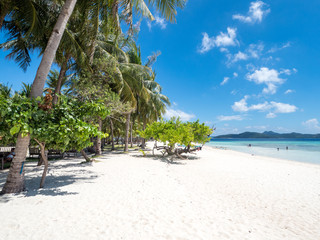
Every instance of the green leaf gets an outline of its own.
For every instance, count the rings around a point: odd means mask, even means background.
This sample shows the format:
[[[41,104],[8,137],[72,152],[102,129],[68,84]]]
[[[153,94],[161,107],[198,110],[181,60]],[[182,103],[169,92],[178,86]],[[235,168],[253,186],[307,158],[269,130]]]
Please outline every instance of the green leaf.
[[[17,125],[13,127],[10,129],[10,134],[13,135],[19,132],[20,130],[20,126]]]

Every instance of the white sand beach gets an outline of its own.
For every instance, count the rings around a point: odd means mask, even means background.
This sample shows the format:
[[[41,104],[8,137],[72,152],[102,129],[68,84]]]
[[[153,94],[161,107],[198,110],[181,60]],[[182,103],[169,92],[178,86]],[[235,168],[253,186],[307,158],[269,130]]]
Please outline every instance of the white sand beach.
[[[0,196],[0,239],[33,239],[148,239],[189,239],[222,240],[226,239],[239,240],[251,239],[258,240],[311,240],[320,239],[320,166],[249,155],[228,150],[214,149],[206,147],[195,155],[189,155],[189,160],[178,160],[173,164],[168,164],[162,157],[143,157],[139,151],[128,154],[106,154],[91,165],[79,164],[84,160],[75,158],[51,162],[44,189],[38,190],[43,167],[35,167],[36,163],[28,163],[26,169],[26,186],[28,191],[21,194]],[[0,188],[4,183],[8,170],[0,171]]]

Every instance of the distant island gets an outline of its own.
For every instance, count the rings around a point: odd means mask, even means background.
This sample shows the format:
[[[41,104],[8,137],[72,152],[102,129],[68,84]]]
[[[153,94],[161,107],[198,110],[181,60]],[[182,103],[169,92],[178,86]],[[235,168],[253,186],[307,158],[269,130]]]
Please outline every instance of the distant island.
[[[238,134],[233,134],[221,135],[213,137],[212,138],[212,139],[223,138],[268,138],[295,139],[320,139],[320,134],[304,134],[292,132],[293,133],[282,133],[284,134],[274,132],[272,131],[266,131],[262,133],[254,132],[245,132]]]

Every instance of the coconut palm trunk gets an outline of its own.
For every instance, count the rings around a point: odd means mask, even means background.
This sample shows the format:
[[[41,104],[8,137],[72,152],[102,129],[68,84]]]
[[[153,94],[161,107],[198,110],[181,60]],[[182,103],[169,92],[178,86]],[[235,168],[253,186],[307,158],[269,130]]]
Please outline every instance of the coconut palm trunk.
[[[67,0],[61,10],[60,14],[54,27],[48,42],[34,80],[31,91],[31,98],[35,98],[42,95],[46,79],[49,72],[57,50],[68,21],[72,13],[77,0]],[[23,137],[19,134],[16,145],[16,155],[12,162],[6,182],[2,190],[2,194],[9,193],[15,193],[20,192],[24,190],[24,168],[23,168],[27,153],[29,142],[30,144],[30,135]]]
[[[128,152],[128,143],[129,137],[130,123],[130,119],[131,113],[129,113],[131,112],[127,113],[126,125],[125,140],[125,146],[124,151],[127,152]]]
[[[111,118],[110,119],[110,126],[111,136],[111,140],[112,148],[111,149],[112,151],[115,150],[114,141],[114,131],[113,122]]]
[[[58,79],[56,87],[54,92],[53,105],[57,104],[58,100],[58,96],[61,92],[62,83],[68,69],[68,62],[70,58],[70,57],[69,53],[66,57],[64,62],[62,63]]]

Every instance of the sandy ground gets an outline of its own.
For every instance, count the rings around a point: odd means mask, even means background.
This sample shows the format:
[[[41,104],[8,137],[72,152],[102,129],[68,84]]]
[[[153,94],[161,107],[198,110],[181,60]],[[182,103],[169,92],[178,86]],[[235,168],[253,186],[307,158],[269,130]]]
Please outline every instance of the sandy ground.
[[[44,189],[38,190],[42,168],[36,167],[36,163],[29,163],[26,168],[26,184],[28,191],[21,194],[0,196],[0,239],[33,239],[148,239],[187,239],[222,240],[226,239],[239,240],[251,239],[256,240],[297,240],[313,240],[320,239],[320,166],[293,162],[249,155],[228,150],[213,149],[206,147],[195,155],[190,155],[188,160],[178,160],[173,164],[168,164],[164,157],[143,157],[139,151],[128,154],[106,154],[92,165],[80,164],[83,159],[70,159],[50,162],[49,172]],[[7,171],[0,171],[0,188],[4,184]]]

